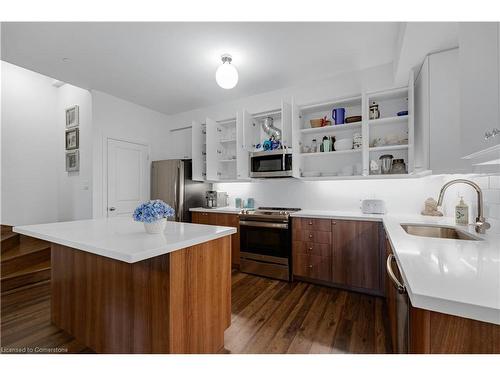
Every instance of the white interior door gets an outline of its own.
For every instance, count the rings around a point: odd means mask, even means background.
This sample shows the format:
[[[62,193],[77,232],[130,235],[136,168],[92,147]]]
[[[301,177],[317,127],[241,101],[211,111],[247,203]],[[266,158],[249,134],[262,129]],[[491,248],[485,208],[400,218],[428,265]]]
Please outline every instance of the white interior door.
[[[127,215],[131,214],[138,205],[143,202],[148,200],[150,195],[149,186],[149,164],[148,147],[144,145],[123,141],[108,139],[107,146],[107,216]]]

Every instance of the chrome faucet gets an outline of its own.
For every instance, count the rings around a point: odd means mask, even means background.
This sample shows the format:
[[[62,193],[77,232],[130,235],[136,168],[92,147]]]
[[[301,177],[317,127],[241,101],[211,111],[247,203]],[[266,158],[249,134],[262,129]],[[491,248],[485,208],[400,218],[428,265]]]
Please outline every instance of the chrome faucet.
[[[469,185],[475,189],[477,194],[477,207],[478,211],[475,224],[475,230],[477,233],[484,234],[486,230],[490,228],[490,224],[486,220],[483,215],[483,197],[481,188],[475,183],[469,180],[463,179],[456,179],[448,182],[441,188],[439,196],[437,205],[442,206],[445,190],[450,186],[459,183],[463,183]]]

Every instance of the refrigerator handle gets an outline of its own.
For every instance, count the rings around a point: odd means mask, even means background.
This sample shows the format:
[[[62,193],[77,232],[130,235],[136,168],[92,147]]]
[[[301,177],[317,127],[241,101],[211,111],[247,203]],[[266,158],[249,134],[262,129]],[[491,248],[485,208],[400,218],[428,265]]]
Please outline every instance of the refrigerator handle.
[[[185,183],[184,185],[185,169],[184,171],[185,166],[184,162],[181,161],[178,167],[178,180],[176,186],[176,203],[175,203],[177,211],[176,213],[177,221],[181,222],[184,218],[184,195]]]

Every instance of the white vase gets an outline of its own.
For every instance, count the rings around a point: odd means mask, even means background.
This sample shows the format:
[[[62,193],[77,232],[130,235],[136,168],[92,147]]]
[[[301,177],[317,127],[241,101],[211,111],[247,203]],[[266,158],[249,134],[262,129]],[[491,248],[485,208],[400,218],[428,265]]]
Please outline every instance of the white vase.
[[[166,217],[162,219],[149,223],[145,222],[143,223],[145,228],[146,232],[150,234],[158,234],[163,232],[165,228],[167,221]]]

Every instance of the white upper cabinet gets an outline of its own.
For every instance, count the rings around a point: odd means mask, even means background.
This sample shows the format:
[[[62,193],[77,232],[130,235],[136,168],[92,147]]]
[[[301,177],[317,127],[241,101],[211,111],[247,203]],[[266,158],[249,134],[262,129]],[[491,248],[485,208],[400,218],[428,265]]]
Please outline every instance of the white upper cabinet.
[[[206,126],[197,121],[193,121],[192,124],[191,151],[192,149],[192,176],[193,180],[198,181],[204,181],[206,178],[206,132],[205,130]]]
[[[235,118],[218,122],[207,117],[206,122],[207,144],[206,152],[207,164],[207,180],[212,181],[232,181],[237,179],[237,119]]]
[[[415,85],[416,98],[415,103],[416,108],[415,115],[415,166],[416,170],[429,169],[435,174],[446,173],[466,173],[471,171],[470,161],[462,159],[462,155],[460,131],[460,102],[459,53],[457,48],[432,54],[425,59],[419,73]]]
[[[287,147],[292,147],[292,140],[293,136],[292,125],[292,106],[290,102],[282,100],[281,105],[281,114],[282,118],[281,122],[282,132],[282,144]]]
[[[218,179],[218,154],[220,151],[218,148],[219,143],[218,140],[218,129],[217,122],[207,117],[206,122],[206,144],[207,154],[206,152],[207,177],[206,175],[207,180],[213,181]]]
[[[485,150],[494,148],[500,144],[500,134],[494,137],[487,137],[495,129],[500,129],[500,64],[499,52],[500,46],[499,37],[499,23],[470,23],[460,23],[459,32],[459,60],[460,96],[461,153],[463,157],[473,158]]]

